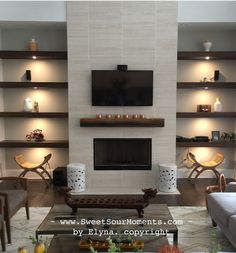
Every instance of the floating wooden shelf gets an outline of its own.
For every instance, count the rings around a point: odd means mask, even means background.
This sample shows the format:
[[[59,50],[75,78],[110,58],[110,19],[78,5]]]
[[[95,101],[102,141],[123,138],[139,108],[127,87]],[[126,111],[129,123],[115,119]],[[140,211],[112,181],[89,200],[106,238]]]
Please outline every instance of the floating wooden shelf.
[[[178,82],[177,84],[177,88],[180,89],[194,89],[198,88],[209,89],[236,89],[236,82]]]
[[[164,127],[164,119],[162,118],[154,118],[134,119],[109,119],[87,118],[81,118],[80,121],[80,126],[83,127]]]
[[[236,118],[236,112],[177,112],[177,118]]]
[[[37,57],[37,59],[46,60],[54,60],[52,59],[59,60],[66,60],[67,58],[67,52],[65,51],[20,51],[4,50],[0,50],[0,58],[3,59],[32,59],[33,55]]]
[[[178,147],[236,147],[236,141],[232,142],[228,142],[221,141],[217,142],[177,142],[176,145]]]
[[[67,89],[68,87],[68,83],[66,82],[8,82],[2,81],[4,82],[0,82],[0,88],[60,88]]]
[[[66,112],[0,112],[0,117],[15,117],[32,118],[68,118],[68,113]]]
[[[0,141],[0,147],[9,148],[21,148],[26,147],[30,148],[39,147],[43,147],[60,148],[67,148],[69,147],[69,143],[68,140],[49,140],[41,142],[30,141],[20,140],[2,140],[4,141]]]
[[[213,52],[213,51],[208,52],[202,51],[182,51],[178,52],[178,60],[205,60],[205,57],[210,57],[210,60],[235,60],[236,58],[236,52],[234,51],[217,51]]]

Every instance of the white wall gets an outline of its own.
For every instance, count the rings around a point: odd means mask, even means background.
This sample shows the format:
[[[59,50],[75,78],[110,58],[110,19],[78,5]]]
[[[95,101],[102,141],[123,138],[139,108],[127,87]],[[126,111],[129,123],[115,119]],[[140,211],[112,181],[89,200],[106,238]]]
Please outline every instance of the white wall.
[[[0,1],[0,21],[37,21],[44,22],[42,21],[57,22],[66,22],[66,9],[64,1]]]
[[[178,4],[178,21],[179,23],[198,22],[236,22],[236,2],[234,1],[179,1]]]
[[[66,22],[66,5],[65,1],[0,1],[0,21],[45,21]],[[236,22],[236,1],[179,1],[178,5],[178,23],[185,22]]]

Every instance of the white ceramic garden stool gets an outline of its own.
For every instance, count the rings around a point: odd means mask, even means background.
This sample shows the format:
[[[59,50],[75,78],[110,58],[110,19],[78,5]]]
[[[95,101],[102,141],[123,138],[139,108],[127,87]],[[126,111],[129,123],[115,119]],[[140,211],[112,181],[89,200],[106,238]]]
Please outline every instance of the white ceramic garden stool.
[[[85,164],[79,163],[72,163],[67,165],[67,183],[68,187],[72,188],[72,193],[81,192],[85,191],[86,186],[85,181],[85,175],[86,169]]]
[[[160,164],[159,167],[159,185],[158,187],[161,192],[165,192],[169,193],[174,192],[178,189],[176,188],[177,180],[177,166],[174,164]]]

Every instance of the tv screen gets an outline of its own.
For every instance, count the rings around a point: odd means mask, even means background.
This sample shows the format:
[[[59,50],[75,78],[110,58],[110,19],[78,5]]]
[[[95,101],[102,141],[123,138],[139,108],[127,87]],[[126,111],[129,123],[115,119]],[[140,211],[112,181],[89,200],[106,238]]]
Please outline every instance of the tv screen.
[[[153,71],[130,71],[96,70],[92,70],[92,105],[95,106],[153,106]]]

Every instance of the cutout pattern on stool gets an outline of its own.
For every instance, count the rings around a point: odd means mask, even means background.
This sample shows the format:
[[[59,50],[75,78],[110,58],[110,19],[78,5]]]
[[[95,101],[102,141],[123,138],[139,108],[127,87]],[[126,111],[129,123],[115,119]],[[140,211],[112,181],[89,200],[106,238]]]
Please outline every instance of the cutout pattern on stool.
[[[159,186],[159,190],[163,192],[172,192],[176,191],[176,165],[170,165],[168,168],[168,165],[160,165],[160,169]]]
[[[67,173],[68,187],[72,188],[74,192],[80,192],[85,191],[85,165],[83,164],[79,164],[80,163],[76,164],[71,164],[67,165]]]

